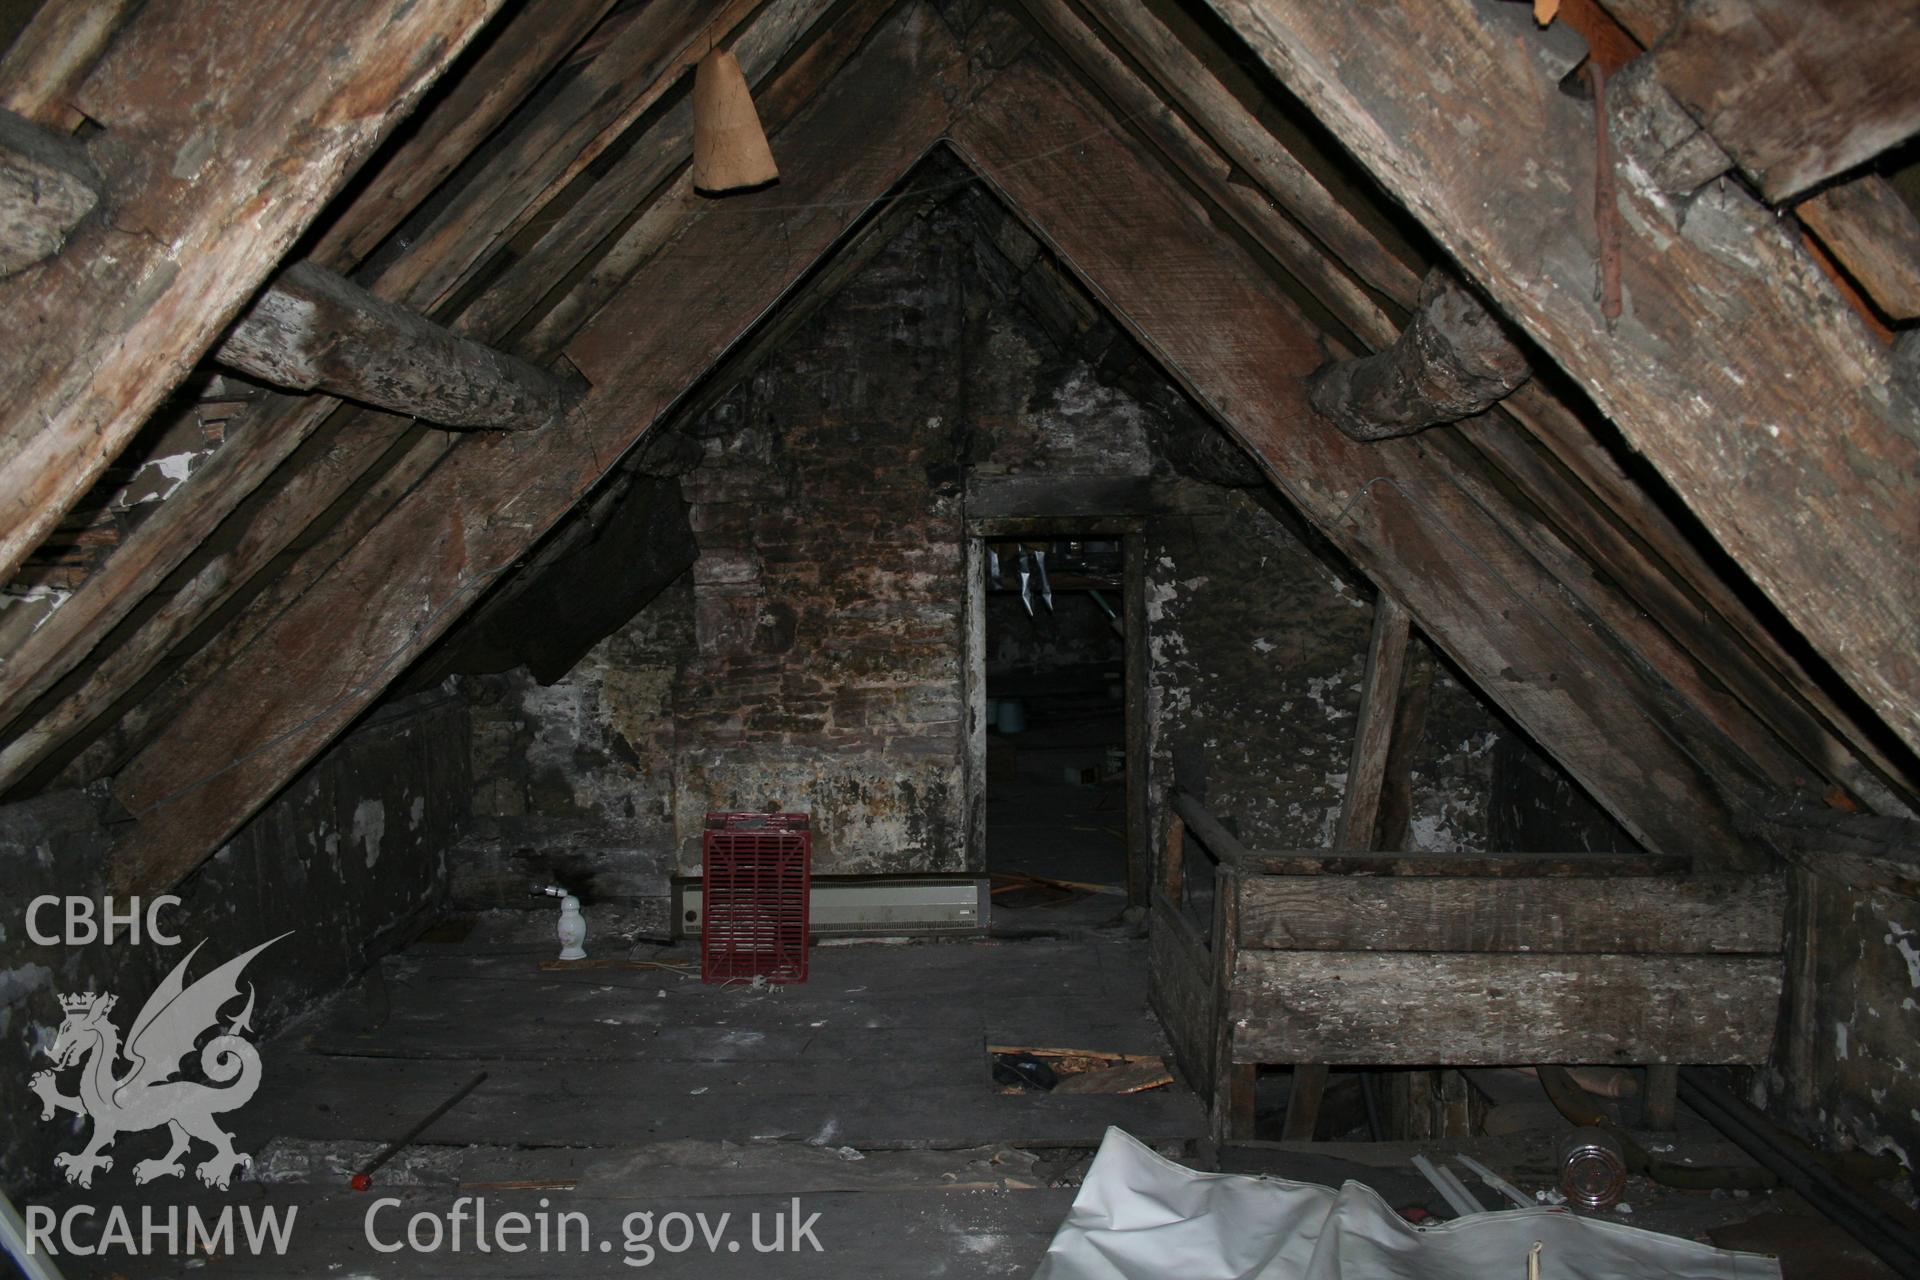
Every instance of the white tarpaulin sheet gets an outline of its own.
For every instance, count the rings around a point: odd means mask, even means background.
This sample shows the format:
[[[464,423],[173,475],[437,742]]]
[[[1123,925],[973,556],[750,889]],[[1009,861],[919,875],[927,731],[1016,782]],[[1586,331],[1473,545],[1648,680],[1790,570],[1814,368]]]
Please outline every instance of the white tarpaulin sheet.
[[[1273,1178],[1196,1172],[1167,1160],[1117,1128],[1110,1128],[1070,1211],[1034,1280],[1527,1280],[1529,1253],[1540,1243],[1540,1280],[1779,1280],[1779,1263],[1767,1256],[1732,1252],[1547,1207],[1490,1212],[1418,1228],[1405,1221],[1369,1187],[1349,1181],[1339,1190]]]

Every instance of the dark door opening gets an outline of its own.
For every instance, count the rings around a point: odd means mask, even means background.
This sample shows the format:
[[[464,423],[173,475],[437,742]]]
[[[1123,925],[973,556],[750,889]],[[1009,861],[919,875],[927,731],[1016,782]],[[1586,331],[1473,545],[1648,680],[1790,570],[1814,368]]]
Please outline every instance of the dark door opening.
[[[992,878],[996,912],[1051,906],[1116,916],[1127,900],[1129,859],[1129,760],[1128,561],[1123,537],[1090,533],[1083,536],[986,537],[980,547],[980,706],[985,742],[980,795],[984,798],[986,867]]]

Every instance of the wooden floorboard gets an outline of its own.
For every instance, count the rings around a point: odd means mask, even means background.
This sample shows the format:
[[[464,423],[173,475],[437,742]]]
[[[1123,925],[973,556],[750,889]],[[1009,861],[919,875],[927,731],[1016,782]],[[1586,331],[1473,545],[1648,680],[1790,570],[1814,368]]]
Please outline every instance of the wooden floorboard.
[[[1080,1175],[1109,1125],[1118,1125],[1177,1159],[1194,1164],[1207,1119],[1183,1085],[1121,1097],[1003,1094],[991,1079],[989,1043],[1165,1053],[1164,1038],[1146,1013],[1145,942],[1105,931],[1069,939],[828,948],[814,952],[812,981],[774,993],[706,986],[667,969],[541,969],[549,954],[477,929],[467,943],[421,943],[380,965],[378,974],[263,1043],[264,1084],[252,1103],[226,1120],[254,1164],[229,1193],[210,1191],[187,1179],[133,1187],[127,1169],[162,1149],[157,1133],[123,1134],[114,1167],[92,1191],[69,1187],[35,1204],[178,1208],[298,1211],[286,1256],[230,1254],[193,1268],[184,1259],[58,1258],[67,1277],[566,1277],[642,1273],[710,1277],[1028,1277],[1069,1209]],[[367,1241],[368,1210],[382,1241],[396,1241],[417,1212],[445,1221],[461,1197],[485,1199],[488,1214],[581,1212],[592,1227],[587,1251],[510,1253],[463,1251],[377,1253]],[[1332,1183],[1355,1176],[1402,1203],[1433,1200],[1406,1164],[1409,1145],[1252,1143],[1230,1149],[1225,1167]],[[718,1252],[657,1253],[645,1268],[629,1264],[624,1225],[634,1213],[730,1215]],[[1559,1133],[1525,1139],[1447,1139],[1433,1154],[1472,1150],[1532,1190],[1553,1179]],[[822,1250],[762,1255],[750,1247],[752,1216],[790,1215],[797,1197]],[[350,1190],[349,1175],[484,1070],[488,1077],[376,1173],[369,1192]],[[1636,1222],[1697,1235],[1707,1222],[1698,1206],[1665,1220],[1639,1186]],[[1749,1208],[1693,1196],[1723,1218]],[[1726,1155],[1698,1144],[1697,1122],[1687,1154]]]
[[[820,1253],[693,1252],[655,1257],[648,1271],[706,1276],[1029,1276],[1073,1200],[1073,1176],[1113,1124],[1178,1157],[1204,1134],[1205,1115],[1180,1084],[1124,1096],[1006,1093],[992,1081],[991,1043],[1165,1055],[1165,1040],[1147,1007],[1144,941],[1118,933],[1062,939],[816,948],[809,982],[773,991],[706,985],[676,969],[636,967],[602,944],[597,968],[547,969],[551,947],[527,947],[484,922],[465,941],[416,944],[262,1045],[263,1086],[251,1104],[227,1118],[239,1148],[256,1156],[246,1180],[225,1196],[182,1180],[134,1189],[122,1170],[161,1150],[157,1134],[123,1137],[111,1197],[119,1204],[298,1207],[293,1247],[285,1257],[220,1259],[221,1276],[548,1276],[625,1274],[623,1220],[631,1212],[731,1214],[736,1225],[791,1207],[819,1213]],[[485,1197],[491,1213],[581,1210],[594,1225],[589,1253],[376,1253],[366,1241],[364,1214],[384,1196],[399,1198],[378,1221],[395,1238],[415,1211],[446,1214],[461,1195]],[[484,1070],[487,1078],[377,1173],[370,1193],[349,1190],[349,1175]],[[126,1258],[64,1259],[67,1276],[128,1274]],[[147,1259],[139,1275],[188,1274]],[[95,1194],[65,1187],[66,1204]]]

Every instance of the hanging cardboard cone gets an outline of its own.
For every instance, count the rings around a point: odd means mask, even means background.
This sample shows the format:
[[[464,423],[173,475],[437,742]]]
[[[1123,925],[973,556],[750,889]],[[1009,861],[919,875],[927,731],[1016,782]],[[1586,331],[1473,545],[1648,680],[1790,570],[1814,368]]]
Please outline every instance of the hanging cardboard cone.
[[[719,195],[762,187],[778,179],[778,172],[739,63],[731,53],[716,48],[698,63],[693,95],[695,122],[693,177],[696,190],[705,195]]]

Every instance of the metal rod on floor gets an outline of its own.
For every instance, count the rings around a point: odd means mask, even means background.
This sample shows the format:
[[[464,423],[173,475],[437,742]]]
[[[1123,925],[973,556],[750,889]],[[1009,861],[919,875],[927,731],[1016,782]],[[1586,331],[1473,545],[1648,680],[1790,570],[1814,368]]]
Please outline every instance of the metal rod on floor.
[[[1464,1217],[1485,1212],[1484,1208],[1449,1169],[1436,1167],[1424,1154],[1414,1154],[1411,1160],[1415,1167],[1431,1184],[1458,1216]]]
[[[1679,1081],[1679,1097],[1799,1195],[1904,1275],[1920,1276],[1920,1238],[1874,1206],[1778,1133],[1764,1117],[1692,1068],[1684,1068]]]
[[[364,1191],[370,1188],[372,1183],[371,1175],[400,1151],[412,1143],[430,1126],[487,1079],[489,1073],[484,1070],[477,1073],[457,1091],[399,1138],[384,1147],[350,1179],[350,1186],[357,1191]]]
[[[1463,1153],[1456,1153],[1455,1159],[1474,1173],[1492,1190],[1508,1199],[1518,1207],[1527,1208],[1536,1207],[1534,1201],[1486,1165]]]

